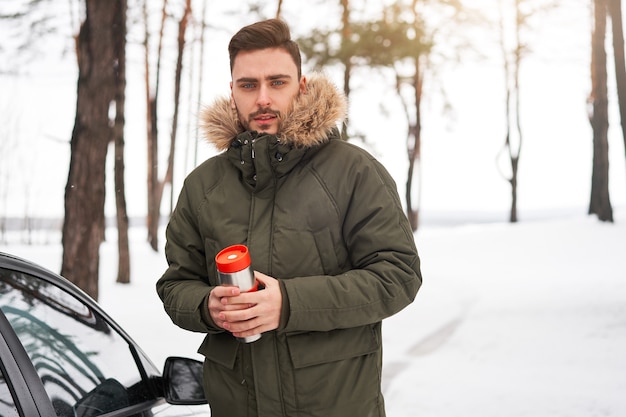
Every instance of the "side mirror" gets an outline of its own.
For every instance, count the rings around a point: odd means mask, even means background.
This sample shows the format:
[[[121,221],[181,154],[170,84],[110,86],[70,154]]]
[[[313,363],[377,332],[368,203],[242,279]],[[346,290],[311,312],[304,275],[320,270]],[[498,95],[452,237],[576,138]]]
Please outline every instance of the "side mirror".
[[[204,392],[203,385],[203,363],[197,360],[179,357],[168,357],[165,362],[163,375],[164,391],[164,395],[167,402],[171,404],[182,405],[198,405],[207,403]]]

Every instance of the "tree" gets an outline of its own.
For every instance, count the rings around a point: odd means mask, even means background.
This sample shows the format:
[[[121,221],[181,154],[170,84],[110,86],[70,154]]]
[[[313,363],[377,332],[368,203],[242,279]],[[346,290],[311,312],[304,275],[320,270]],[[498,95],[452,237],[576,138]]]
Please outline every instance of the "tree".
[[[147,129],[147,239],[153,250],[158,251],[158,231],[160,216],[160,197],[158,197],[159,184],[158,175],[158,118],[157,105],[159,92],[162,49],[164,30],[167,14],[167,0],[163,1],[157,51],[157,58],[154,84],[151,80],[149,15],[147,6],[149,0],[144,0],[142,4],[144,23],[144,53],[146,105]]]
[[[505,88],[505,138],[502,153],[506,152],[511,170],[509,176],[502,174],[511,185],[511,205],[509,219],[511,223],[518,222],[518,176],[521,152],[524,137],[520,115],[521,103],[520,97],[521,93],[520,77],[522,64],[530,49],[527,43],[523,42],[523,33],[531,28],[531,18],[547,11],[557,6],[559,0],[538,2],[531,0],[515,0],[511,1],[499,0],[499,43],[503,61]],[[512,19],[506,20],[507,11],[511,12]],[[511,7],[506,8],[505,3]]]
[[[118,225],[118,244],[119,252],[118,281],[128,282],[130,274],[130,257],[128,251],[128,223],[124,193],[124,108],[125,94],[126,0],[117,0],[104,11],[93,2],[69,2],[69,15],[59,15],[57,5],[50,0],[14,1],[14,12],[0,17],[29,28],[28,34],[20,37],[29,39],[26,43],[18,47],[18,51],[36,54],[42,52],[38,39],[58,34],[62,45],[72,38],[79,69],[79,78],[77,88],[77,108],[74,129],[72,133],[70,171],[66,185],[62,272],[92,295],[97,298],[97,254],[98,240],[92,236],[101,235],[100,240],[104,239],[104,167],[109,142],[115,142],[115,190]],[[85,19],[76,37],[77,13],[79,8],[85,12]],[[45,42],[47,46],[58,42]],[[99,53],[102,44],[104,53]]]
[[[174,110],[170,135],[170,147],[166,172],[164,177],[160,184],[157,196],[157,200],[159,207],[165,187],[168,183],[171,186],[173,182],[174,158],[177,140],[179,112],[180,108],[180,102],[181,84],[183,68],[183,60],[185,49],[187,25],[192,13],[191,4],[191,0],[186,0],[184,11],[178,26],[177,48],[177,58],[175,70],[174,95]],[[170,198],[170,209],[173,209],[173,189]]]
[[[115,188],[116,212],[118,243],[118,268],[117,283],[130,283],[130,257],[128,231],[129,225],[125,195],[125,185],[124,176],[125,172],[124,153],[125,100],[126,78],[126,31],[127,0],[122,0],[120,5],[121,11],[114,16],[113,40],[114,54],[117,58],[115,62],[115,118],[113,124],[113,132],[115,148],[114,180]]]
[[[170,144],[166,170],[163,178],[159,179],[158,149],[159,137],[157,127],[157,111],[160,73],[161,68],[160,64],[162,56],[162,45],[167,17],[167,0],[163,4],[156,69],[156,80],[152,88],[149,73],[150,69],[149,56],[149,32],[147,20],[147,0],[144,0],[145,36],[144,43],[146,51],[145,59],[148,120],[148,214],[147,219],[148,239],[152,248],[156,251],[158,250],[158,230],[160,218],[160,209],[163,195],[166,185],[172,185],[174,168],[174,160],[178,128],[178,121],[183,63],[186,40],[186,33],[189,20],[192,14],[191,0],[186,0],[182,16],[178,24],[178,35],[177,39],[178,51],[175,71],[174,94],[174,111],[170,135]],[[173,193],[170,200],[170,207],[173,207]]]
[[[589,214],[594,214],[602,221],[613,221],[613,215],[609,192],[608,121],[607,65],[607,56],[605,48],[606,23],[607,19],[607,0],[593,0],[593,21],[591,51],[591,81],[592,85],[591,94],[589,99],[592,106],[590,121],[593,132],[593,159],[591,193],[589,209]]]
[[[407,215],[413,231],[417,230],[419,226],[419,210],[421,203],[421,183],[422,179],[421,164],[422,115],[421,108],[426,62],[431,51],[432,43],[430,39],[425,36],[425,27],[418,11],[418,0],[413,0],[410,9],[412,16],[412,21],[407,24],[397,25],[403,12],[401,8],[395,8],[392,21],[395,27],[392,31],[382,38],[382,44],[394,42],[396,48],[404,51],[383,65],[392,67],[396,74],[396,90],[404,109],[407,121],[407,155],[409,164],[405,189],[405,196]],[[413,73],[405,76],[397,63],[399,61],[408,61],[407,68],[411,68]],[[412,92],[406,96],[402,91],[405,85]],[[417,188],[416,196],[412,191]],[[417,181],[417,187],[413,182]]]
[[[99,260],[99,249],[104,237],[105,166],[108,146],[114,137],[115,122],[109,118],[110,107],[115,105],[118,88],[117,72],[120,64],[115,45],[116,35],[116,23],[125,22],[118,17],[126,11],[126,0],[113,0],[105,2],[97,0],[85,0],[85,19],[82,24],[77,39],[78,78],[76,115],[71,140],[71,155],[68,179],[65,190],[65,216],[62,241],[63,251],[61,273],[84,290],[96,300],[98,296]]]
[[[342,16],[341,35],[342,49],[346,49],[346,44],[350,42],[351,33],[350,16],[350,9],[349,0],[339,0],[342,8]],[[350,83],[352,67],[351,57],[344,57],[343,63],[344,67],[344,93],[347,99],[350,97]],[[341,138],[344,140],[348,140],[348,121],[342,124]]]
[[[205,43],[207,23],[207,2],[203,2],[202,19],[199,28],[200,33],[199,38],[200,45],[199,48],[199,54],[200,56],[198,69],[197,94],[195,114],[200,114],[201,110],[202,96],[203,76],[205,71],[204,59],[205,55]],[[198,162],[198,146],[200,129],[195,129],[194,154],[194,167]],[[276,13],[280,16],[280,8]]]
[[[344,65],[344,90],[347,96],[350,92],[350,75],[352,68],[356,65],[367,67],[384,67],[393,69],[396,73],[397,89],[406,111],[408,124],[407,151],[409,162],[409,172],[406,187],[407,214],[414,231],[418,226],[418,211],[413,204],[412,193],[414,176],[419,172],[420,140],[420,107],[423,77],[421,66],[432,45],[424,33],[423,23],[417,11],[417,0],[408,6],[410,19],[405,18],[407,6],[401,3],[396,3],[384,9],[382,17],[378,20],[354,22],[349,20],[349,2],[342,0],[341,4],[343,8],[342,23],[339,35],[341,40],[340,48],[332,46],[333,31],[314,31],[312,35],[299,41],[303,51],[317,67],[338,63]],[[401,91],[403,83],[413,88],[413,103],[409,104],[403,97]],[[414,70],[412,74],[403,74],[397,66],[410,67]],[[414,116],[408,114],[411,106],[414,110]]]
[[[611,19],[614,59],[615,70],[619,109],[622,131],[622,135],[624,142],[624,147],[626,151],[626,64],[624,44],[623,24],[621,0],[608,0],[608,5],[609,15]]]
[[[518,221],[517,208],[517,193],[519,160],[521,153],[523,138],[520,116],[520,70],[523,56],[527,49],[521,40],[521,29],[525,25],[529,15],[521,10],[523,0],[515,0],[513,6],[513,38],[510,42],[511,46],[507,45],[506,27],[503,0],[499,0],[499,20],[500,44],[504,67],[505,89],[505,112],[506,122],[505,141],[502,152],[507,152],[511,168],[511,175],[507,179],[511,186],[511,204],[509,220],[513,223]]]
[[[283,2],[282,0],[278,0],[276,16],[276,18],[280,18],[282,13],[282,8]]]

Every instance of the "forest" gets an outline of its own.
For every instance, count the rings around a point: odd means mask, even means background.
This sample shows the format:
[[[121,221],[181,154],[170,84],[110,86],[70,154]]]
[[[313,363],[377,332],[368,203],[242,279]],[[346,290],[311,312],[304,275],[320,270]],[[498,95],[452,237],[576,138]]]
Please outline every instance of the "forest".
[[[590,170],[586,183],[572,185],[586,198],[588,214],[610,224],[614,221],[609,174],[626,177],[626,173],[609,170],[609,126],[613,126],[611,146],[626,146],[626,70],[621,0],[420,0],[386,1],[313,0],[307,3],[306,12],[317,11],[318,18],[302,14],[302,1],[243,1],[225,2],[190,0],[71,0],[67,3],[50,0],[5,0],[0,8],[4,44],[0,47],[3,128],[0,132],[0,241],[6,242],[13,214],[8,209],[16,194],[35,186],[41,173],[16,156],[22,136],[20,114],[14,110],[13,84],[26,83],[33,64],[62,59],[72,69],[73,90],[56,91],[56,102],[74,110],[65,136],[47,137],[65,148],[67,162],[53,168],[65,176],[61,218],[50,225],[59,229],[63,247],[62,274],[98,299],[99,248],[109,226],[115,228],[119,254],[117,282],[130,282],[129,230],[131,226],[127,198],[144,200],[142,218],[147,232],[146,243],[157,252],[163,243],[160,228],[171,212],[182,177],[212,152],[202,147],[195,123],[201,105],[228,93],[227,39],[242,25],[265,18],[280,17],[293,26],[307,71],[322,71],[330,73],[351,102],[349,121],[342,128],[342,136],[378,154],[387,140],[368,124],[368,112],[383,115],[382,131],[395,131],[394,153],[403,172],[398,188],[413,230],[418,233],[430,179],[424,173],[426,165],[447,163],[428,159],[428,143],[438,139],[428,133],[435,112],[438,120],[453,120],[458,109],[445,87],[454,83],[444,77],[467,66],[497,74],[487,87],[470,91],[497,90],[494,100],[498,112],[488,118],[496,129],[497,152],[490,156],[496,176],[506,197],[506,221],[520,222],[520,178],[535,167],[524,164],[525,151],[533,138],[525,115],[535,103],[525,101],[528,89],[537,87],[523,72],[546,40],[535,35],[545,23],[569,15],[574,7],[583,11],[587,26],[561,27],[560,36],[582,36],[587,42],[575,58],[586,66],[586,95],[578,103],[586,112],[577,113],[576,121],[585,124]],[[38,229],[27,198],[18,217],[25,219],[22,228]],[[568,148],[549,155],[553,171],[559,171],[559,159],[568,158]],[[129,164],[143,187],[128,189]],[[448,166],[450,181],[460,181],[465,174]],[[384,94],[370,93],[364,103],[361,91],[379,86]],[[128,151],[131,144],[142,149],[141,157]],[[27,179],[15,186],[20,168]],[[469,135],[479,137],[494,129]],[[563,172],[564,178],[580,174]]]

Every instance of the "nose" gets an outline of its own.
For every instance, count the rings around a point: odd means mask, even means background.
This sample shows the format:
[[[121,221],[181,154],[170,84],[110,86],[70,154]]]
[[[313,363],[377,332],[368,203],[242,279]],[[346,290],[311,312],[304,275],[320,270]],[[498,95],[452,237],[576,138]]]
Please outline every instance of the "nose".
[[[257,105],[260,107],[264,108],[265,107],[269,107],[271,103],[269,91],[268,87],[264,85],[261,85],[258,91],[257,101]]]

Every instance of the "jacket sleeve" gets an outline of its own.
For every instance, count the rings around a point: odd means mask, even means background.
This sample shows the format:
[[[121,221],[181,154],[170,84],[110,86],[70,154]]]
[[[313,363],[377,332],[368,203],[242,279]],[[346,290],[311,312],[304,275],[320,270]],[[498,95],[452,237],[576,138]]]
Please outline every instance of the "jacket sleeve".
[[[398,312],[413,301],[422,282],[419,257],[416,249],[414,236],[402,208],[394,181],[382,165],[370,156],[367,161],[359,160],[352,166],[346,166],[342,180],[334,192],[338,207],[342,210],[342,237],[347,250],[352,269],[341,274],[295,278],[283,281],[287,295],[289,317],[283,320],[286,324],[280,331],[290,332],[311,331],[324,331],[361,326],[376,323]]]
[[[165,251],[168,267],[164,274],[157,282],[156,286],[157,292],[163,303],[165,310],[175,324],[182,328],[192,331],[208,333],[224,331],[214,324],[209,316],[207,303],[209,294],[213,287],[209,284],[207,276],[207,265],[203,241],[198,231],[197,220],[197,210],[202,202],[193,200],[203,196],[202,190],[191,190],[187,180],[180,194],[176,208],[171,217],[166,230],[166,237],[167,241]]]

